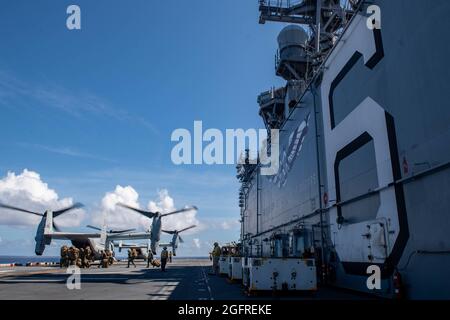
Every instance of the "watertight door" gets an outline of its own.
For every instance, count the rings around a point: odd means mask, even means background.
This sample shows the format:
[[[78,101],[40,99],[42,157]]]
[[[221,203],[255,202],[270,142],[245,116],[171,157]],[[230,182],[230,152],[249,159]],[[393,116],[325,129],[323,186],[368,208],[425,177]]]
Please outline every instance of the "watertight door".
[[[374,262],[380,263],[384,262],[387,257],[387,247],[385,227],[383,223],[378,222],[368,225],[368,231],[369,251],[370,255],[369,260],[372,260]]]

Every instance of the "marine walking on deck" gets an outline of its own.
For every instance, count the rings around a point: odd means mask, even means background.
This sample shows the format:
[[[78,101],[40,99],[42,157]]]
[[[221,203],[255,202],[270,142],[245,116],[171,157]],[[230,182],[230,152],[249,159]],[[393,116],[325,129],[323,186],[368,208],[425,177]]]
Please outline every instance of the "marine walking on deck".
[[[135,265],[134,261],[137,256],[137,254],[134,248],[132,249],[128,249],[128,263],[127,268],[129,268],[131,263],[136,269],[136,263]]]
[[[212,268],[212,274],[218,275],[219,273],[219,261],[221,253],[221,249],[218,243],[216,242],[215,241],[214,246],[212,251],[210,254],[210,261],[211,259],[213,263]]]
[[[166,248],[165,246],[161,252],[161,271],[164,272],[166,271],[166,266],[169,255],[167,250],[167,246]]]

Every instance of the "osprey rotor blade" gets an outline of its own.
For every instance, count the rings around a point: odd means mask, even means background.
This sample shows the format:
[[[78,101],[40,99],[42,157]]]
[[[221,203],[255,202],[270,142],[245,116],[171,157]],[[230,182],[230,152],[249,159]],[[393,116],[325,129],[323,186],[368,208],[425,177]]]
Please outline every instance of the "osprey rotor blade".
[[[180,233],[185,231],[196,227],[196,225],[191,225],[193,226],[190,226],[186,228],[182,229],[178,231]]]
[[[4,204],[0,203],[0,208],[8,209],[22,212],[29,213],[34,215],[43,216],[43,215],[44,214],[35,212],[20,208]]]
[[[180,213],[194,210],[196,211],[199,209],[195,206],[191,206],[193,207],[186,207],[186,208],[167,213],[163,214],[161,214],[161,217],[167,216]]]
[[[84,207],[84,205],[80,203],[75,203],[75,204],[69,207],[55,211],[53,212],[53,216],[56,217],[71,210],[78,209]]]
[[[179,240],[180,243],[184,243],[184,240],[180,237],[182,236],[178,236]]]
[[[123,230],[110,230],[110,233],[120,234],[121,233],[131,232],[137,230],[135,229],[127,229]]]
[[[88,225],[85,227],[100,231],[103,230],[101,228],[90,225]]]
[[[162,232],[173,235],[174,234],[178,231],[171,231],[165,230],[161,230],[161,232]]]
[[[132,210],[141,214],[149,218],[152,218],[158,214],[150,211],[143,210],[126,205],[121,203],[117,203],[117,206],[128,209]]]

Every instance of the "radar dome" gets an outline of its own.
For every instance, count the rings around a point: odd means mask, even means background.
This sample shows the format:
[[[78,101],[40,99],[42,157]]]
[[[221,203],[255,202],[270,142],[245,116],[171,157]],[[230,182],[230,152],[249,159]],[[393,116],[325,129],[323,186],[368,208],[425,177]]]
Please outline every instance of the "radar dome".
[[[308,36],[305,30],[301,27],[297,25],[290,25],[286,27],[280,32],[280,33],[278,37],[278,45],[281,52],[284,48],[292,46],[296,46],[305,44],[308,39]]]

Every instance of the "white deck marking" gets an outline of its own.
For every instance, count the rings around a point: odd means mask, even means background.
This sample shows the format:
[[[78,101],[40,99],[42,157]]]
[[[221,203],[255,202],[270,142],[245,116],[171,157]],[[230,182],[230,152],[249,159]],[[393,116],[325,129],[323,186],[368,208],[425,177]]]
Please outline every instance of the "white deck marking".
[[[214,299],[212,295],[211,289],[209,285],[208,279],[204,270],[203,266],[200,267],[203,275],[203,280],[205,281],[207,289],[208,289],[209,294],[210,298],[209,300],[214,300]]]
[[[168,299],[170,295],[179,284],[179,282],[163,282],[161,286],[161,289],[157,292],[155,297],[154,300],[168,300]]]

